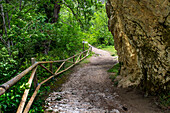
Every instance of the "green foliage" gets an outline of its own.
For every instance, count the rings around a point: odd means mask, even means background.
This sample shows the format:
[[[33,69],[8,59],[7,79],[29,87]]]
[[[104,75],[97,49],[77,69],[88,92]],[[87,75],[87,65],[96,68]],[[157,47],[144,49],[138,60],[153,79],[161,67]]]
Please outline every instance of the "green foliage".
[[[42,104],[44,104],[44,100],[47,94],[45,93],[50,91],[50,86],[43,85],[40,89],[37,96],[38,98],[37,97],[33,104],[29,112],[30,113],[38,113],[36,112],[44,113],[44,110]]]
[[[107,18],[104,5],[102,5],[100,1],[94,0],[73,0],[59,0],[57,5],[61,7],[59,11],[59,17],[57,21],[54,21],[54,8],[56,4],[56,0],[27,0],[21,1],[11,0],[2,0],[2,6],[0,9],[0,59],[0,84],[2,84],[15,76],[20,73],[31,65],[30,58],[35,57],[39,61],[44,61],[64,59],[69,57],[81,51],[83,47],[82,41],[85,40],[92,44],[96,45],[100,44],[109,45],[114,44],[113,39],[107,28]],[[16,111],[21,99],[24,90],[29,88],[27,83],[30,73],[25,76],[16,84],[12,87],[4,94],[0,98],[0,109],[4,112],[12,112]],[[30,111],[31,112],[42,112],[42,104],[44,100],[38,98],[34,103]],[[44,69],[38,68],[37,70],[38,82],[40,82],[50,76]],[[29,99],[34,90],[31,86],[30,90]],[[39,96],[42,96],[43,89],[40,89]],[[61,64],[57,63],[53,67],[54,69]],[[45,90],[49,90],[49,87],[46,87]],[[86,44],[85,46],[86,50],[88,47]],[[48,64],[44,65],[49,68]],[[5,21],[5,25],[1,24]]]
[[[168,94],[161,94],[159,97],[159,102],[161,107],[166,109],[167,107],[167,110],[170,105],[170,92],[166,93]]]
[[[0,84],[4,83],[4,81],[7,81],[13,77],[17,74],[19,73],[17,72],[16,67],[18,64],[17,60],[18,58],[17,53],[18,55],[18,51],[13,51],[11,55],[11,57],[8,53],[7,49],[4,47],[0,50]],[[22,88],[26,88],[27,88],[28,84],[22,86],[24,87],[20,88],[18,88],[22,83],[18,82],[20,83],[18,83],[14,86],[6,93],[1,96],[0,97],[0,107],[2,111],[6,112],[10,112],[12,110],[16,109],[19,103],[20,103],[21,95],[23,92]],[[23,81],[24,83],[24,79],[22,79]]]
[[[119,67],[120,69],[120,64],[118,62],[117,64],[112,67],[112,68],[108,70],[108,72],[117,73],[118,73]]]
[[[16,110],[21,100],[21,96],[23,92],[23,90],[17,87],[21,85],[21,83],[17,83],[15,86],[11,87],[9,91],[4,94],[0,96],[0,105],[1,111],[6,113],[7,112],[11,112],[13,109],[13,111]]]
[[[113,73],[115,74],[110,75],[110,77],[109,78],[113,81],[115,86],[119,85],[118,84],[118,81],[115,81],[115,78],[119,75],[119,71],[120,65],[118,62],[117,64],[112,67],[112,68],[108,70],[108,72]]]
[[[113,56],[117,56],[117,51],[116,51],[114,46],[106,46],[103,44],[97,47],[103,50],[107,51]]]
[[[113,37],[108,29],[108,19],[106,14],[105,5],[101,6],[103,7],[102,9],[97,11],[98,12],[95,12],[92,20],[90,21],[91,25],[90,29],[86,34],[87,36],[85,37],[89,38],[87,40],[93,45],[102,45],[100,44],[109,45],[114,45],[114,42]]]
[[[19,58],[15,55],[17,55],[18,51],[13,51],[12,55],[10,58],[7,50],[4,46],[0,51],[0,77],[1,75],[0,79],[0,83],[4,83],[3,82],[8,80],[12,77],[11,76],[13,77],[15,73],[16,75],[16,70],[15,68],[17,64],[17,63],[16,59]]]

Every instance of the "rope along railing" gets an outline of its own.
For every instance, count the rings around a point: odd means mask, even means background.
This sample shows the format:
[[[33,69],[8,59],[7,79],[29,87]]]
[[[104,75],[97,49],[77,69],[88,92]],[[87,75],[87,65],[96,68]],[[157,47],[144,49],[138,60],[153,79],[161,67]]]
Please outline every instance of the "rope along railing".
[[[66,71],[84,59],[89,55],[92,50],[91,44],[90,46],[89,44],[89,49],[84,51],[69,58],[63,60],[51,61],[42,61],[36,62],[34,58],[31,59],[32,63],[32,65],[28,68],[10,80],[0,86],[0,95],[4,94],[8,89],[16,83],[29,72],[32,71],[32,72],[29,79],[27,83],[29,84],[29,88],[31,87],[32,82],[34,82],[34,86],[35,90],[33,94],[27,104],[25,108],[24,110],[24,108],[28,95],[30,89],[26,89],[25,90],[23,95],[19,106],[17,110],[17,113],[28,113],[31,106],[37,94],[39,89],[40,89],[41,85],[45,83],[52,78],[53,78],[58,75]],[[44,69],[49,73],[52,75],[40,83],[38,84],[37,80],[37,76],[36,72],[38,65]],[[58,63],[60,62],[61,64],[53,74],[52,66],[53,68],[53,63]],[[67,61],[68,62],[72,64],[66,68],[63,69],[64,65]],[[42,64],[50,64],[50,69],[49,69]],[[84,50],[84,46],[83,45],[83,50]]]

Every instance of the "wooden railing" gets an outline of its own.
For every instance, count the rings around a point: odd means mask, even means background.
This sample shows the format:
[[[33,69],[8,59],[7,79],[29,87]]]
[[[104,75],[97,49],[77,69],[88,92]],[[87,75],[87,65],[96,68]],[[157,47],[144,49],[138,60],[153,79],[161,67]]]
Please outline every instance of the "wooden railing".
[[[52,78],[66,71],[84,59],[89,55],[92,49],[92,48],[89,44],[89,49],[82,52],[69,58],[63,60],[51,61],[42,61],[36,62],[34,58],[31,59],[32,63],[32,65],[28,68],[10,80],[0,86],[0,95],[4,94],[8,89],[16,83],[29,72],[32,71],[31,75],[28,81],[29,88],[31,87],[32,82],[34,82],[35,91],[34,92],[32,96],[28,102],[25,108],[24,110],[24,108],[27,98],[28,94],[30,89],[29,89],[25,89],[24,93],[21,100],[20,104],[17,110],[17,113],[28,113],[29,110],[37,94],[39,89],[40,89],[41,85],[45,83]],[[43,68],[52,75],[45,80],[38,84],[37,81],[37,77],[36,72],[38,65]],[[61,64],[54,73],[52,67],[53,63],[59,63],[57,62],[62,62]],[[66,68],[62,70],[61,70],[64,65],[67,61],[68,62],[72,64]],[[46,68],[43,64],[50,64],[50,69]],[[83,49],[84,51],[84,47],[83,45]]]

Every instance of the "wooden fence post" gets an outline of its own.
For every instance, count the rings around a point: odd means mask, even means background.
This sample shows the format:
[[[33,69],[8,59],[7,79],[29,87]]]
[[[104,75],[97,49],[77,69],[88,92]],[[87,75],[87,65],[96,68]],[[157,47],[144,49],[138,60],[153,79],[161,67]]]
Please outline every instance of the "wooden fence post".
[[[50,63],[50,71],[53,72],[53,63]],[[50,61],[52,61],[51,59]]]
[[[83,43],[83,51],[85,51],[85,46],[84,48],[85,41],[81,42]],[[82,55],[84,56],[86,54],[83,53]],[[81,60],[81,57],[80,58]]]
[[[73,57],[73,63],[75,63],[75,57]]]
[[[34,88],[35,90],[38,84],[37,75],[37,74],[35,72],[34,79]],[[36,59],[35,58],[31,58],[32,66],[36,61]]]
[[[65,67],[65,64],[63,64],[62,68],[64,71]]]
[[[83,51],[85,51],[84,44],[83,42]]]
[[[80,55],[80,61],[82,57],[82,54],[85,54],[83,53],[81,54]]]
[[[50,63],[50,71],[53,72],[53,63]],[[54,80],[54,76],[52,79]],[[52,61],[51,58],[50,61]]]

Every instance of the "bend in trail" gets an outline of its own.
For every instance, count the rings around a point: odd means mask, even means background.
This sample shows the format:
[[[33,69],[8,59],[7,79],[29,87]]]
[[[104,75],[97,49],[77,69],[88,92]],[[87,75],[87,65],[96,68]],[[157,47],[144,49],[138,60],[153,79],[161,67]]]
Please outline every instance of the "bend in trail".
[[[126,104],[122,103],[122,102],[119,95],[118,94],[114,89],[113,84],[109,78],[109,73],[106,71],[109,69],[115,64],[118,63],[117,58],[118,57],[112,57],[108,52],[92,47],[92,51],[95,52],[95,55],[88,59],[91,62],[87,64],[83,64],[83,66],[75,66],[74,71],[70,76],[68,81],[62,85],[61,90],[61,92],[52,92],[46,100],[46,108],[45,112],[48,113],[52,112],[67,113],[120,113],[118,112],[125,113],[132,113],[130,108],[126,109]],[[142,112],[140,113],[144,113],[146,112]]]

